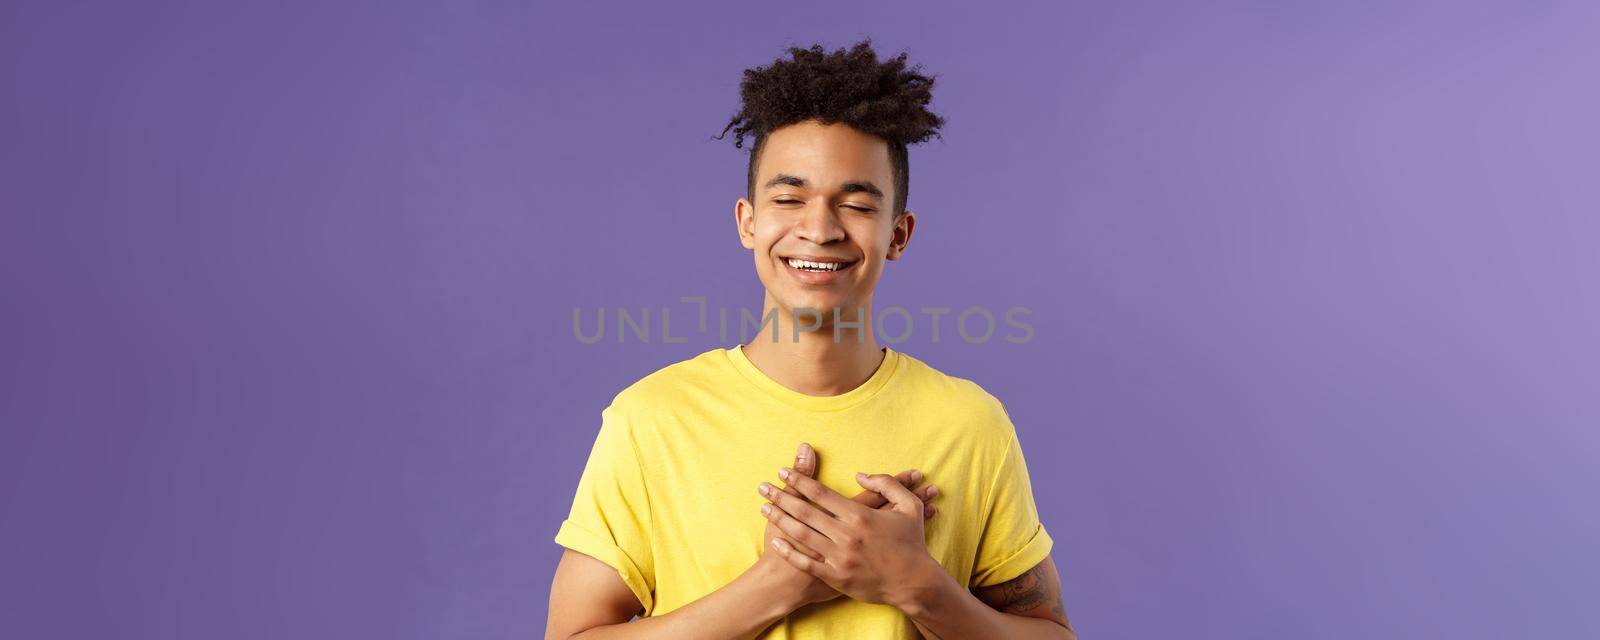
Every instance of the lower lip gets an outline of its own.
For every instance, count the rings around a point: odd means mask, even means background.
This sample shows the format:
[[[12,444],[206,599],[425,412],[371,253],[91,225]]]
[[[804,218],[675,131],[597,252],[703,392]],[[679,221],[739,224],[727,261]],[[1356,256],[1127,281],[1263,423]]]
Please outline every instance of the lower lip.
[[[787,260],[783,260],[784,267],[799,280],[811,284],[831,284],[842,279],[844,274],[858,265],[859,261],[854,262],[842,268],[832,271],[812,271],[800,269],[790,266]]]

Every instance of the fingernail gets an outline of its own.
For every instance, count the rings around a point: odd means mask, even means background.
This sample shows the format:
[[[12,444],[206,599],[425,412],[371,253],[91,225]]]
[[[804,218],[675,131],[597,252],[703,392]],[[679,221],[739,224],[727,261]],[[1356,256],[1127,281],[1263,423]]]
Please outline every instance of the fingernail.
[[[771,511],[771,504],[763,504],[760,510],[763,515],[770,515]]]
[[[773,538],[770,543],[773,548],[781,550],[782,548],[782,541],[777,538]]]
[[[927,492],[930,497],[937,496],[939,493],[937,486],[929,485]]]
[[[768,495],[770,488],[768,483],[763,482],[759,485],[758,490],[761,495],[766,496]]]
[[[922,475],[920,471],[914,470],[910,474],[913,482],[917,482],[921,479]]]
[[[856,477],[858,480],[862,480],[866,479],[867,475],[861,472],[857,472]]]
[[[780,479],[787,480],[789,476],[789,470],[786,468],[780,468],[778,474]]]

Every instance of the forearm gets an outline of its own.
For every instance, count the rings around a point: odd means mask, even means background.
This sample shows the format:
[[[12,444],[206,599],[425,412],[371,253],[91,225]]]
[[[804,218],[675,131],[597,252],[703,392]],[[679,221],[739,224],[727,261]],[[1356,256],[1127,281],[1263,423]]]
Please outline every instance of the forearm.
[[[685,606],[668,613],[627,622],[591,628],[571,636],[567,640],[638,640],[661,639],[723,640],[749,640],[803,604],[795,601],[794,594],[784,592],[775,577],[775,565],[758,562],[728,584]]]
[[[947,574],[940,571],[930,583],[930,587],[922,590],[906,603],[898,606],[912,621],[925,638],[942,640],[957,639],[1075,640],[1076,636],[1069,628],[1051,620],[1008,613],[994,609],[979,599]]]

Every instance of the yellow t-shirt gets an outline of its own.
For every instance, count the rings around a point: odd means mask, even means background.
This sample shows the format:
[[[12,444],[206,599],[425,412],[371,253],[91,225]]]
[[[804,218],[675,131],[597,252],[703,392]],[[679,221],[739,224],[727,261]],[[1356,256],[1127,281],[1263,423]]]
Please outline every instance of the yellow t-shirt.
[[[985,587],[1011,580],[1041,562],[1053,544],[1039,520],[1024,459],[1014,428],[999,401],[972,382],[943,374],[914,358],[890,349],[871,379],[851,391],[835,396],[808,396],[783,386],[759,371],[737,347],[712,350],[652,373],[619,393],[602,413],[602,422],[568,516],[554,541],[614,567],[652,616],[674,611],[732,581],[759,559],[765,523],[757,487],[763,480],[782,487],[776,471],[793,463],[797,445],[808,441],[819,454],[818,480],[848,498],[861,490],[854,473],[895,473],[915,467],[940,488],[937,514],[926,522],[926,544],[931,555],[961,584]],[[760,638],[919,638],[913,623],[895,608],[841,597],[799,609],[771,627]]]

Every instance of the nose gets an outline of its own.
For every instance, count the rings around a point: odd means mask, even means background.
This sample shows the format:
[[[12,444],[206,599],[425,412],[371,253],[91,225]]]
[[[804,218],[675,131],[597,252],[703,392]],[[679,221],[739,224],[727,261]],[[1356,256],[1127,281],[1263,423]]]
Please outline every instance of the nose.
[[[845,231],[838,219],[837,214],[825,199],[820,199],[806,207],[795,227],[796,235],[800,238],[818,244],[826,244],[844,239]]]

